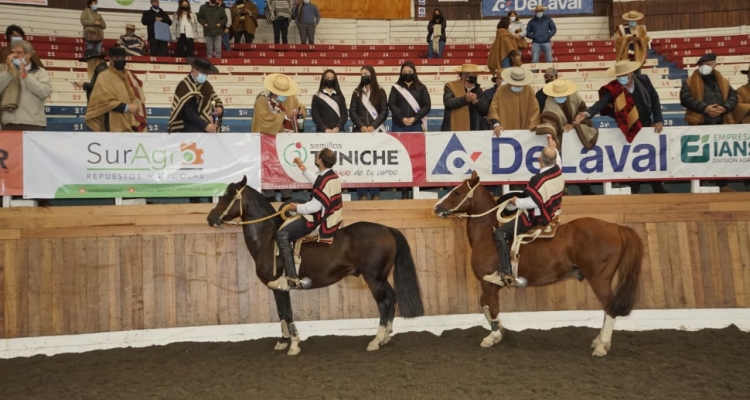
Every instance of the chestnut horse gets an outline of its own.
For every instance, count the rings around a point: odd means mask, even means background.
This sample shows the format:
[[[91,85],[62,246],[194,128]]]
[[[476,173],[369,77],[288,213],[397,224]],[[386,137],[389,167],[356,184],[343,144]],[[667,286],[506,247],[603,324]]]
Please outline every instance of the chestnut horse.
[[[406,318],[423,316],[423,306],[416,271],[408,242],[400,231],[383,225],[367,222],[357,222],[337,230],[333,244],[307,243],[303,245],[300,253],[302,260],[299,271],[299,277],[312,279],[312,289],[329,286],[350,275],[363,277],[377,302],[380,318],[377,336],[367,346],[369,352],[389,343],[397,302],[402,316]],[[277,212],[268,201],[258,191],[246,185],[246,176],[239,183],[229,183],[226,192],[207,216],[208,225],[220,228],[224,222],[240,217],[244,221],[263,221],[242,225],[246,245],[256,264],[256,273],[263,285],[278,278],[283,270],[282,259],[274,255],[274,235],[282,224],[282,217],[273,215]],[[282,339],[275,345],[275,350],[284,350],[290,345],[288,355],[297,355],[300,351],[299,345],[300,339],[294,323],[289,292],[273,290],[282,329]],[[387,280],[392,268],[394,272],[394,289]]]
[[[581,280],[586,279],[606,311],[601,333],[592,341],[593,356],[605,356],[610,349],[615,317],[629,315],[635,302],[643,252],[643,245],[639,236],[631,228],[591,218],[580,218],[559,226],[554,237],[550,239],[537,239],[520,247],[518,275],[527,278],[530,285],[543,285],[553,283],[567,277],[575,277]],[[498,225],[496,212],[491,210],[514,194],[507,194],[496,201],[490,193],[480,185],[480,180],[475,171],[472,176],[443,197],[434,207],[434,212],[439,216],[445,217],[460,213],[468,217],[466,227],[470,246],[472,250],[471,263],[475,276],[480,280],[482,291],[480,302],[493,331],[480,343],[484,347],[492,347],[502,340],[502,329],[499,318],[499,286],[483,281],[482,277],[497,270],[499,259],[492,233]],[[617,284],[614,292],[612,286],[616,275]]]

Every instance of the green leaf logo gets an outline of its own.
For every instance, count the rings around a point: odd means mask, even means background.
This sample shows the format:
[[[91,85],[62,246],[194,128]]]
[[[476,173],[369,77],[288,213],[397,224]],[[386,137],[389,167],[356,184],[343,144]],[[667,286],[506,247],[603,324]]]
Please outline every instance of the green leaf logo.
[[[701,142],[703,143],[707,143],[709,139],[709,135],[703,135],[701,138]]]

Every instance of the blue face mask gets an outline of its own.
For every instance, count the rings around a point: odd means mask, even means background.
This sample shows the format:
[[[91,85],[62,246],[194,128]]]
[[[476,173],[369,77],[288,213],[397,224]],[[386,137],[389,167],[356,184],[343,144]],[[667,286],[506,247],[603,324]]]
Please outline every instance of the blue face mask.
[[[515,93],[520,93],[523,89],[523,87],[519,86],[511,86],[511,90]]]
[[[629,83],[629,79],[628,76],[619,76],[621,77],[617,77],[617,82],[624,86],[628,84]]]
[[[628,24],[631,27],[636,27],[637,25],[637,21],[629,21]]]
[[[536,15],[536,17],[541,18],[543,16],[543,12],[537,12]]]
[[[205,83],[207,79],[207,75],[202,73],[198,73],[197,77],[195,78],[197,83],[201,84]]]
[[[15,66],[20,67],[21,65],[21,60],[19,59],[14,58],[12,61],[12,62]]]
[[[23,40],[23,38],[21,37],[17,37],[13,36],[15,37],[11,37],[11,43],[17,42]]]
[[[282,103],[286,100],[287,100],[288,97],[287,96],[277,95],[277,101],[281,103]]]
[[[93,11],[97,11],[98,7],[98,5],[96,4],[92,4],[91,8]]]
[[[554,100],[556,103],[561,104],[565,103],[567,96],[565,97],[555,97]]]

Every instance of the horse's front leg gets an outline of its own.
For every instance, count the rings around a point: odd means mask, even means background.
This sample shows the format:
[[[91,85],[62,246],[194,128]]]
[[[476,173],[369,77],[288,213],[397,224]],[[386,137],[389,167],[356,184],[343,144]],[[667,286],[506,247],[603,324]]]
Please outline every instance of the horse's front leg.
[[[289,292],[272,290],[276,303],[279,317],[281,321],[282,337],[275,346],[275,350],[283,350],[290,346],[287,355],[298,355],[301,350],[299,346],[300,341],[300,337],[293,320],[293,312],[291,306],[291,301]]]
[[[503,329],[499,317],[499,293],[500,287],[490,283],[482,281],[481,285],[482,289],[482,294],[480,300],[484,314],[491,328],[491,331],[489,335],[483,339],[480,345],[486,348],[491,347],[501,342],[503,336],[502,331]]]

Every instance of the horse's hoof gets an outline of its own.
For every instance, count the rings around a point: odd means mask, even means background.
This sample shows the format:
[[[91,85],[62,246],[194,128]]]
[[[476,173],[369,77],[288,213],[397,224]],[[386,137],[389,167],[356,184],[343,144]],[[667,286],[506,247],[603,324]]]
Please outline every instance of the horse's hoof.
[[[370,342],[367,347],[367,351],[375,351],[379,350],[380,346],[378,343],[373,341],[374,342]]]
[[[380,343],[381,346],[388,344],[390,342],[391,338],[392,337],[388,336],[384,338]]]
[[[281,341],[277,342],[274,348],[274,350],[281,351],[279,350],[284,350],[288,347],[288,343],[285,341]]]
[[[291,347],[287,353],[287,355],[292,356],[299,354],[301,351],[302,350],[298,347]]]
[[[481,348],[482,347],[485,348],[489,348],[494,346],[495,344],[493,340],[486,338],[480,343]]]
[[[607,355],[607,349],[606,351],[603,345],[600,345],[596,347],[592,354],[592,356],[597,357],[603,357]]]

